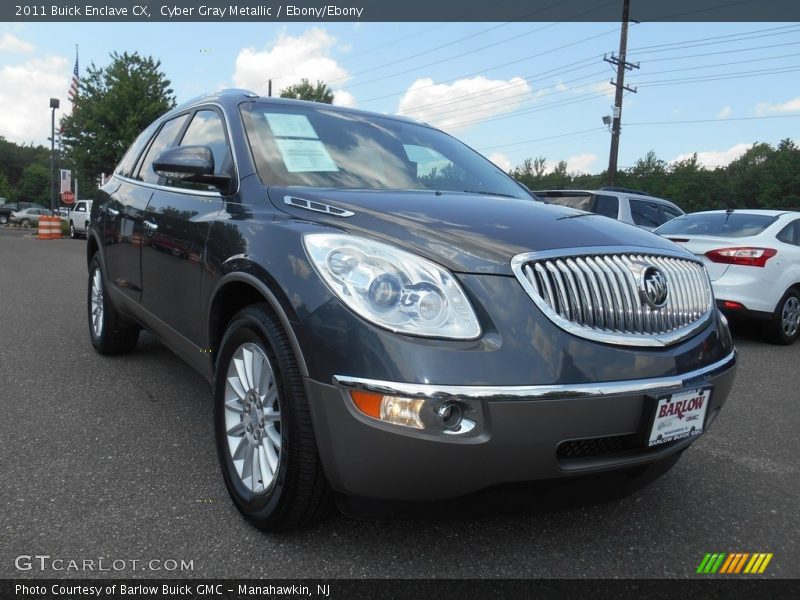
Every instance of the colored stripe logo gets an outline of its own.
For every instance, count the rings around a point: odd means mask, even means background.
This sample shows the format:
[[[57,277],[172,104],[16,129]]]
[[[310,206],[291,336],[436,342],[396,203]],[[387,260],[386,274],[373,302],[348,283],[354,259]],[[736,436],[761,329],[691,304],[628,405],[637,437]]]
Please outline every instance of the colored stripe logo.
[[[773,553],[706,553],[698,567],[696,573],[701,574],[763,574],[767,566],[773,557]]]

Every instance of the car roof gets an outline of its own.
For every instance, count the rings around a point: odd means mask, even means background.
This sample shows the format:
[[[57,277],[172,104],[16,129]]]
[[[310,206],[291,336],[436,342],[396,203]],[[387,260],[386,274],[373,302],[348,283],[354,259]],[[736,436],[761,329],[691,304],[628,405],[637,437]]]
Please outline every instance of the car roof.
[[[261,96],[249,90],[241,89],[223,89],[215,92],[199,96],[180,105],[165,114],[162,118],[168,117],[198,105],[209,103],[218,103],[231,109],[242,102],[258,102],[279,105],[312,108],[323,108],[330,111],[374,117],[386,118],[403,122],[431,127],[430,125],[412,118],[399,115],[392,115],[359,109],[309,101],[286,98]]]

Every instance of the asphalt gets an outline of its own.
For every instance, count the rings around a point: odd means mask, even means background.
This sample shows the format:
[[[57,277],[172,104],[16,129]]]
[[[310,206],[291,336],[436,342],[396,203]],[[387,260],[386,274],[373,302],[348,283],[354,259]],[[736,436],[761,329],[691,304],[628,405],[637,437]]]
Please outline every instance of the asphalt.
[[[737,383],[721,416],[670,472],[650,486],[620,501],[558,510],[533,510],[506,514],[494,508],[481,515],[451,520],[427,513],[425,520],[356,520],[339,514],[312,528],[282,535],[265,535],[246,524],[229,501],[217,464],[213,439],[211,394],[205,381],[148,334],[143,335],[134,354],[120,358],[101,357],[92,350],[87,333],[85,241],[72,240],[41,241],[17,231],[0,229],[0,475],[0,577],[174,576],[251,578],[340,577],[458,577],[696,577],[695,570],[706,552],[774,552],[764,577],[800,577],[800,469],[799,452],[800,344],[781,348],[764,343],[754,328],[737,327],[734,331],[741,358]],[[20,555],[42,555],[67,560],[128,560],[121,572],[19,571],[14,564]],[[192,561],[192,571],[141,571],[143,562],[168,559]]]

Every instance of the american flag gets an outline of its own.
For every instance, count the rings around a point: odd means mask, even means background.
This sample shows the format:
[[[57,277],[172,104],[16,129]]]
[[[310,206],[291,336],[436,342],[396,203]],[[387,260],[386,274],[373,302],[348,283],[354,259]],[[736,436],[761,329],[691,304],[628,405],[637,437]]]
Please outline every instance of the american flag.
[[[77,98],[78,94],[79,86],[79,73],[78,50],[76,45],[76,58],[73,71],[73,75],[70,88],[68,94],[70,101],[74,103]]]

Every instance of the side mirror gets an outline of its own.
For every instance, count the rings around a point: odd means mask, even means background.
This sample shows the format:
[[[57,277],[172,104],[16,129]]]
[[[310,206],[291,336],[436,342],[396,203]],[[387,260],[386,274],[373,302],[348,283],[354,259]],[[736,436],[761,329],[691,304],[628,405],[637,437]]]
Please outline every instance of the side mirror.
[[[159,155],[153,163],[153,170],[158,175],[169,179],[218,186],[223,192],[230,186],[230,176],[223,174],[215,174],[215,167],[213,154],[208,146],[191,145],[173,147],[166,150]]]

